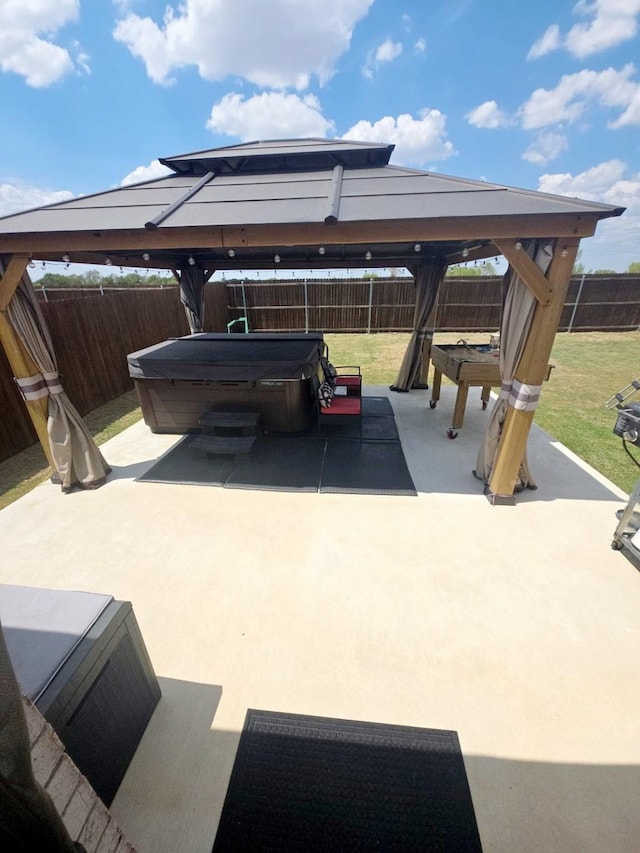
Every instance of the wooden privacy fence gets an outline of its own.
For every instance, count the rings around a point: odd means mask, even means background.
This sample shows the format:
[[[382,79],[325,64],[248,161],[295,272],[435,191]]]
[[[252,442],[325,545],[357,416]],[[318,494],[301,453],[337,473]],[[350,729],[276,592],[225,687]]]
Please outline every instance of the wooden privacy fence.
[[[52,288],[44,291],[35,285],[55,342],[63,386],[82,415],[132,389],[126,362],[126,354],[160,341],[189,332],[176,287],[67,290]],[[386,278],[221,282],[209,283],[205,289],[205,330],[225,332],[228,321],[247,315],[251,331],[398,332],[410,331],[413,321],[414,284],[411,278]],[[636,275],[585,276],[573,277],[560,323],[560,331],[627,331],[640,329],[640,277]],[[443,282],[436,311],[435,329],[442,331],[495,331],[499,325],[501,297],[501,277],[450,277]],[[0,462],[38,441],[14,380],[4,353],[0,347]]]
[[[41,308],[52,333],[63,387],[82,416],[132,389],[126,357],[129,353],[171,337],[188,334],[189,330],[184,310],[180,302],[177,286],[160,289],[150,288],[132,290],[78,291],[72,296],[68,291],[63,299],[60,291],[51,289],[46,302],[41,293]],[[4,352],[0,346],[0,462],[38,441],[37,436],[13,378],[12,372]],[[227,313],[226,287],[216,283],[206,287],[205,313],[210,331],[226,331]]]
[[[228,283],[229,311],[231,317],[247,316],[250,328],[256,331],[310,331],[371,333],[376,332],[405,332],[412,329],[414,304],[414,287],[412,278],[333,279],[303,279],[263,283],[252,281]],[[636,275],[584,276],[573,277],[560,323],[560,331],[634,331],[640,327],[640,277]],[[440,288],[434,327],[442,331],[489,331],[498,329],[500,318],[502,277],[448,277]]]

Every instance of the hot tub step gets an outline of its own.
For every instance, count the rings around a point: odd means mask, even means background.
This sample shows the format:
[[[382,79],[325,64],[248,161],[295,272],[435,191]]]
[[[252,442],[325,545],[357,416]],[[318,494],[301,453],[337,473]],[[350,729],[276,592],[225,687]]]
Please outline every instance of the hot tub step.
[[[248,456],[253,448],[256,440],[256,436],[223,436],[199,435],[193,439],[190,445],[191,452],[216,455],[235,456]]]
[[[259,412],[251,411],[210,411],[202,414],[199,418],[199,424],[206,435],[222,435],[231,431],[235,431],[237,435],[256,435],[261,416]]]

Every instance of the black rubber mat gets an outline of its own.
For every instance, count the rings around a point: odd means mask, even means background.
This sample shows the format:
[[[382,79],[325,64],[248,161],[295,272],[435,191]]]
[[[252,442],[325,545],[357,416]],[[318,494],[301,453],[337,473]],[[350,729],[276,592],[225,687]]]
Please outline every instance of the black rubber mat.
[[[408,470],[389,401],[385,398],[364,398],[367,403],[362,421],[362,434],[357,419],[347,419],[346,423],[325,425],[320,436],[314,428],[302,436],[266,435],[258,438],[248,458],[236,458],[195,452],[190,448],[198,434],[188,435],[137,479],[142,482],[173,483],[218,486],[239,489],[407,495],[416,495],[416,490]]]
[[[321,477],[327,441],[320,439],[311,439],[303,441],[296,438],[268,437],[260,440],[251,456],[251,460],[238,463],[228,477],[225,483],[226,488],[238,488],[283,491],[306,491],[317,492]]]
[[[381,416],[369,416],[363,415],[361,424],[356,417],[324,418],[320,435],[330,441],[335,439],[357,441],[363,440],[368,441],[399,441],[399,436],[395,420],[393,415]]]
[[[193,453],[189,447],[198,434],[186,435],[177,445],[166,453],[146,472],[136,479],[143,482],[175,483],[201,485],[223,486],[238,463],[234,460],[227,458],[218,458],[199,453]]]
[[[390,400],[386,397],[374,397],[364,396],[362,399],[362,405],[363,415],[366,417],[393,416],[393,409]]]
[[[407,466],[400,442],[367,442],[357,443],[350,441],[328,441],[320,488],[320,492],[373,494],[416,495],[416,489]]]
[[[437,851],[441,853],[477,853],[482,849],[457,732],[248,710],[212,852],[277,851],[296,853],[358,853],[362,851]]]

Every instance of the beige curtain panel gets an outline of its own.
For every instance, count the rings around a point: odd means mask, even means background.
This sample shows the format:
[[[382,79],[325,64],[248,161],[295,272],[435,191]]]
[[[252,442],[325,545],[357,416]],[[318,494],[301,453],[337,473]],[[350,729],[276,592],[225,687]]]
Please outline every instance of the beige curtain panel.
[[[54,348],[47,325],[30,282],[23,279],[17,288],[9,305],[8,312],[10,321],[40,373],[18,382],[26,399],[48,396],[48,433],[52,456],[63,491],[69,491],[75,486],[87,489],[97,488],[105,482],[107,473],[111,470],[96,445],[84,422],[64,391],[60,382]]]
[[[430,326],[429,322],[436,303],[438,291],[447,270],[447,265],[442,263],[435,263],[418,266],[415,276],[416,300],[414,314],[413,329],[395,384],[390,386],[391,390],[402,392],[408,391],[419,383],[422,365],[424,340]]]
[[[505,275],[503,285],[503,307],[500,328],[500,362],[501,390],[489,418],[484,438],[479,450],[474,474],[488,483],[491,476],[498,447],[509,405],[513,405],[519,389],[526,388],[515,380],[514,375],[523,352],[533,318],[536,304],[535,296],[510,266]],[[522,250],[527,252],[542,272],[546,273],[552,258],[552,247],[546,242],[531,241],[524,244]],[[537,487],[530,470],[525,450],[516,485],[516,490]]]

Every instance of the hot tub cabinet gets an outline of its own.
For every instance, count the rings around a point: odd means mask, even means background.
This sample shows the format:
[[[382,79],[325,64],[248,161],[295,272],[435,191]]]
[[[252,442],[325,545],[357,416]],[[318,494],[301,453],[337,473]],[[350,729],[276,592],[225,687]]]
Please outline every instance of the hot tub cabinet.
[[[300,432],[310,427],[315,412],[314,399],[316,378],[323,347],[322,333],[296,334],[268,334],[264,333],[230,334],[203,333],[165,341],[128,355],[129,374],[133,378],[145,422],[154,433],[182,433],[200,431],[198,419],[205,412],[215,410],[261,412],[263,429],[272,432]]]

